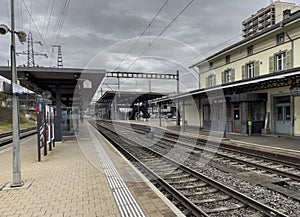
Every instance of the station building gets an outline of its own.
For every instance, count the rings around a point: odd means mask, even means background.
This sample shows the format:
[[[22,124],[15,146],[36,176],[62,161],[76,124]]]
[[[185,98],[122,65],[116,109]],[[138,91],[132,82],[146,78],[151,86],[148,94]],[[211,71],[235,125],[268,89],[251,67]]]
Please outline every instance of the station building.
[[[271,25],[267,28],[262,28],[253,34],[249,34],[240,41],[191,66],[199,70],[200,89],[178,97],[178,99],[188,96],[192,96],[198,107],[198,112],[194,113],[187,102],[185,108],[185,118],[187,125],[200,127],[209,130],[212,124],[211,111],[226,106],[226,131],[245,134],[248,133],[248,124],[251,124],[252,132],[257,133],[267,133],[286,134],[300,136],[300,19],[300,14],[299,7],[294,5],[287,9],[285,7],[287,3],[276,2],[276,8],[280,8],[278,5],[282,4],[285,10],[280,13],[277,10],[277,16],[281,15],[282,19]],[[222,91],[224,96],[215,96],[207,94],[207,92]],[[262,11],[258,11],[248,21],[260,15]],[[263,10],[272,10],[274,5],[271,5]],[[243,34],[246,27],[243,24]],[[257,20],[251,22],[265,22]],[[216,117],[214,121],[219,121]]]

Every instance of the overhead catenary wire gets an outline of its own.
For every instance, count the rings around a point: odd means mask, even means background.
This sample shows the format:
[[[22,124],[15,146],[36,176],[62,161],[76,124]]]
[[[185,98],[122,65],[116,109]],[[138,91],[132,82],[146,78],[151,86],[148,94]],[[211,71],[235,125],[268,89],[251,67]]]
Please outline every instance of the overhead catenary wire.
[[[40,38],[43,43],[43,44],[46,48],[47,49],[47,53],[50,55],[51,53],[48,47],[43,38],[41,33],[40,32],[38,27],[32,16],[32,15],[29,10],[25,2],[23,1],[25,0],[22,0],[24,6],[29,15],[30,19],[34,25],[37,31],[37,34],[38,32]]]
[[[8,1],[9,0],[5,0],[7,1],[4,3],[6,3],[7,15],[8,20],[10,20],[10,12],[8,4],[9,6]]]
[[[237,39],[235,38],[240,38],[242,35],[242,33],[239,34],[225,41],[218,44],[217,45],[207,49],[202,52],[201,53],[201,54],[191,58],[189,58],[181,62],[175,66],[171,68],[164,71],[163,73],[166,73],[171,71],[177,68],[178,66],[193,60],[194,59],[201,57],[207,58],[208,57],[204,54],[208,54],[212,51],[218,48],[219,47],[223,46],[227,44],[233,40]],[[275,18],[282,16],[283,16],[283,12],[276,15]],[[292,10],[298,7],[300,7],[296,5],[289,9],[291,9]]]
[[[44,40],[46,41],[48,35],[48,31],[49,29],[50,23],[52,16],[55,3],[55,0],[52,0],[52,4],[50,13],[48,19],[46,30],[44,36]]]
[[[182,10],[178,13],[166,27],[162,30],[158,36],[156,36],[154,40],[143,50],[129,66],[126,70],[127,72],[138,60],[155,42],[158,38],[162,36],[165,31],[178,19],[182,14],[194,1],[195,0],[191,0]]]
[[[145,33],[151,26],[161,12],[164,8],[168,2],[170,0],[165,0],[165,1],[158,11],[152,19],[145,29],[141,34],[139,37],[132,46],[131,46],[126,55],[119,64],[114,70],[117,70],[127,58],[130,54],[131,52],[135,47]]]
[[[47,42],[47,40],[48,32],[52,16],[54,8],[55,2],[55,0],[52,0],[51,6],[50,8],[50,3],[51,0],[49,0],[47,5],[46,14],[44,20],[42,31],[42,35],[45,42]],[[50,56],[52,60],[53,55],[52,51],[50,55]],[[42,47],[42,52],[44,51],[44,47]],[[50,10],[50,11],[48,14],[49,8]],[[45,63],[45,60],[44,61]]]
[[[241,37],[242,35],[243,34],[238,34],[240,35],[237,35],[225,41],[220,43],[213,47],[211,47],[205,50],[198,55],[191,58],[190,57],[179,63],[175,66],[164,71],[163,73],[166,73],[171,71],[177,68],[179,66],[177,65],[182,65],[189,62],[201,57],[204,57],[204,59],[206,55],[204,54],[208,54],[211,51],[217,49],[219,47],[223,46],[227,44],[231,41]]]
[[[69,7],[70,1],[71,0],[65,0],[63,7],[60,12],[60,16],[58,18],[54,28],[56,29],[54,30],[51,38],[50,38],[52,42],[51,44],[55,44],[58,39],[60,36],[60,34],[62,30],[66,15]]]
[[[46,22],[48,16],[48,12],[50,5],[50,0],[48,0],[47,7],[46,6],[46,11],[43,23],[42,28],[42,35],[44,35]]]

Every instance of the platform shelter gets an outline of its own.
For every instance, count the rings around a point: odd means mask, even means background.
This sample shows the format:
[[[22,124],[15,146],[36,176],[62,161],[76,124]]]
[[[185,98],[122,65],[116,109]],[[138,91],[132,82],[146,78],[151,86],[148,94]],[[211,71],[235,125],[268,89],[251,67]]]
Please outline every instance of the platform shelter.
[[[38,67],[37,67],[17,67],[17,70],[19,85],[28,89],[52,101],[55,109],[54,119],[55,127],[55,141],[62,141],[62,109],[67,107],[71,108],[75,106],[82,110],[88,107],[93,97],[105,75],[106,71],[101,69],[91,69],[69,68]],[[11,68],[6,66],[0,66],[0,75],[10,80],[11,80]]]

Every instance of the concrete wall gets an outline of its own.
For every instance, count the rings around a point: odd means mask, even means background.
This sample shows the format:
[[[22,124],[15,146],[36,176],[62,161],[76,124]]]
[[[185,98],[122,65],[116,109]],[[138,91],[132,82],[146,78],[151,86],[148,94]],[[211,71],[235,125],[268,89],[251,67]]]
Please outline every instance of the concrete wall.
[[[295,113],[294,114],[294,120],[295,118],[294,127],[294,135],[296,136],[300,136],[300,108],[299,110],[300,106],[300,95],[299,97],[295,97],[294,100],[295,107],[294,108]]]
[[[193,101],[195,100],[188,100],[186,101],[185,102],[185,119],[187,123],[188,126],[195,126],[199,127],[200,125],[200,119],[199,114],[201,109],[199,104],[199,100]]]

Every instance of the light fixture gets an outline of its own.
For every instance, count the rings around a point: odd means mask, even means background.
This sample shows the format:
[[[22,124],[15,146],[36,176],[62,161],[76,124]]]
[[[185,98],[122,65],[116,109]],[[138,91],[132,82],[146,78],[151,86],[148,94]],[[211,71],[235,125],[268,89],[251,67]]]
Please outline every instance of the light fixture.
[[[18,36],[19,41],[22,43],[26,42],[26,38],[27,36],[25,32],[23,31],[11,31],[8,26],[4,24],[0,24],[0,34],[3,35],[4,35],[9,32],[14,33]]]

